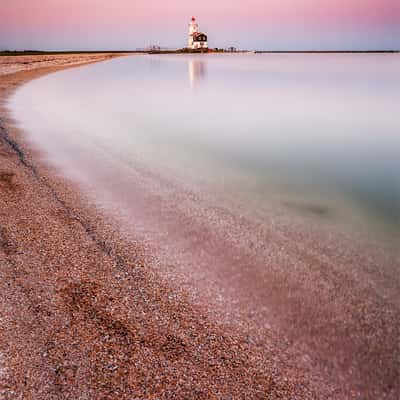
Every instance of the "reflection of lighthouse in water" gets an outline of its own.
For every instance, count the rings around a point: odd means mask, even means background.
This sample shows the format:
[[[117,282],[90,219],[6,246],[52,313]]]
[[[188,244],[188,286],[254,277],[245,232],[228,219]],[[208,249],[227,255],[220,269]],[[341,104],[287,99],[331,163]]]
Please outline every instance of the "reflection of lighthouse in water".
[[[189,25],[188,45],[188,49],[193,50],[208,49],[208,40],[207,35],[201,32],[199,32],[199,28],[195,18],[193,16]]]
[[[207,71],[206,69],[206,65],[204,61],[194,59],[190,59],[188,64],[189,68],[189,73],[190,85],[192,89],[195,88],[196,85],[199,81],[204,79],[206,75]]]

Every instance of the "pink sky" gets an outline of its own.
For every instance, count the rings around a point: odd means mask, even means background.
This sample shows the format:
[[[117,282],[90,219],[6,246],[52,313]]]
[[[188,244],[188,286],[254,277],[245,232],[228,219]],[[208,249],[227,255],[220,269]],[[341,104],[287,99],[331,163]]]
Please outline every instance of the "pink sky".
[[[144,47],[151,42],[166,46],[176,47],[185,45],[186,25],[191,15],[197,15],[202,29],[208,32],[213,46],[223,46],[231,44],[252,48],[335,48],[400,48],[400,0],[207,0],[193,3],[181,0],[21,0],[1,0],[0,13],[0,48],[83,48],[128,48]]]

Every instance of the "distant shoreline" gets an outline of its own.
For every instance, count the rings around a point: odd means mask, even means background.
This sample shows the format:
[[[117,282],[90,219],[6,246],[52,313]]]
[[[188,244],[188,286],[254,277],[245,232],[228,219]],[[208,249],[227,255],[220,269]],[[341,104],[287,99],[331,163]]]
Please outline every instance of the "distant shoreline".
[[[131,54],[137,54],[148,53],[148,51],[109,51],[111,50],[103,51],[46,51],[34,50],[16,51],[4,50],[0,52],[0,56],[17,56],[48,55],[87,55],[114,54],[118,55]]]
[[[22,56],[45,55],[61,55],[98,54],[127,54],[125,55],[134,54],[198,54],[221,53],[228,54],[243,53],[266,54],[391,54],[400,53],[400,50],[244,50],[230,51],[222,49],[214,50],[216,49],[209,49],[209,51],[190,51],[186,49],[178,49],[174,50],[139,50],[117,51],[108,50],[104,51],[43,51],[37,50],[15,51],[0,51],[0,56]]]

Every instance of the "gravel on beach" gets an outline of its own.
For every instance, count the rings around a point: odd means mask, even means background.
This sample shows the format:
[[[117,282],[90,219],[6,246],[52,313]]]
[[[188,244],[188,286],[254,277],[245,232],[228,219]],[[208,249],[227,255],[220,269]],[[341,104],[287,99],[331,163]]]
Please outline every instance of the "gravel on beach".
[[[35,165],[35,152],[23,143],[22,136],[7,113],[5,99],[21,84],[37,77],[63,68],[113,57],[109,55],[5,57],[0,60],[0,345],[0,399],[162,399],[260,399],[317,398],[303,379],[293,380],[285,370],[278,370],[275,364],[261,355],[246,338],[209,320],[203,310],[186,302],[184,293],[174,292],[158,276],[157,272],[146,262],[145,251],[139,243],[119,241],[116,233],[107,231],[107,224],[85,215],[79,207],[79,198],[72,204],[75,194],[67,185],[58,184],[56,191],[50,178]]]

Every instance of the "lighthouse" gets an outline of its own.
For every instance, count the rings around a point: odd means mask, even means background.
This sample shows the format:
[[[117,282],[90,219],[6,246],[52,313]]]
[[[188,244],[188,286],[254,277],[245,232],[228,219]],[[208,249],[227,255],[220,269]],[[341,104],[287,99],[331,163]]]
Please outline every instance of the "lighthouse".
[[[192,17],[191,21],[189,25],[188,45],[188,49],[193,50],[208,49],[208,40],[207,35],[199,31],[199,28],[195,17]]]

